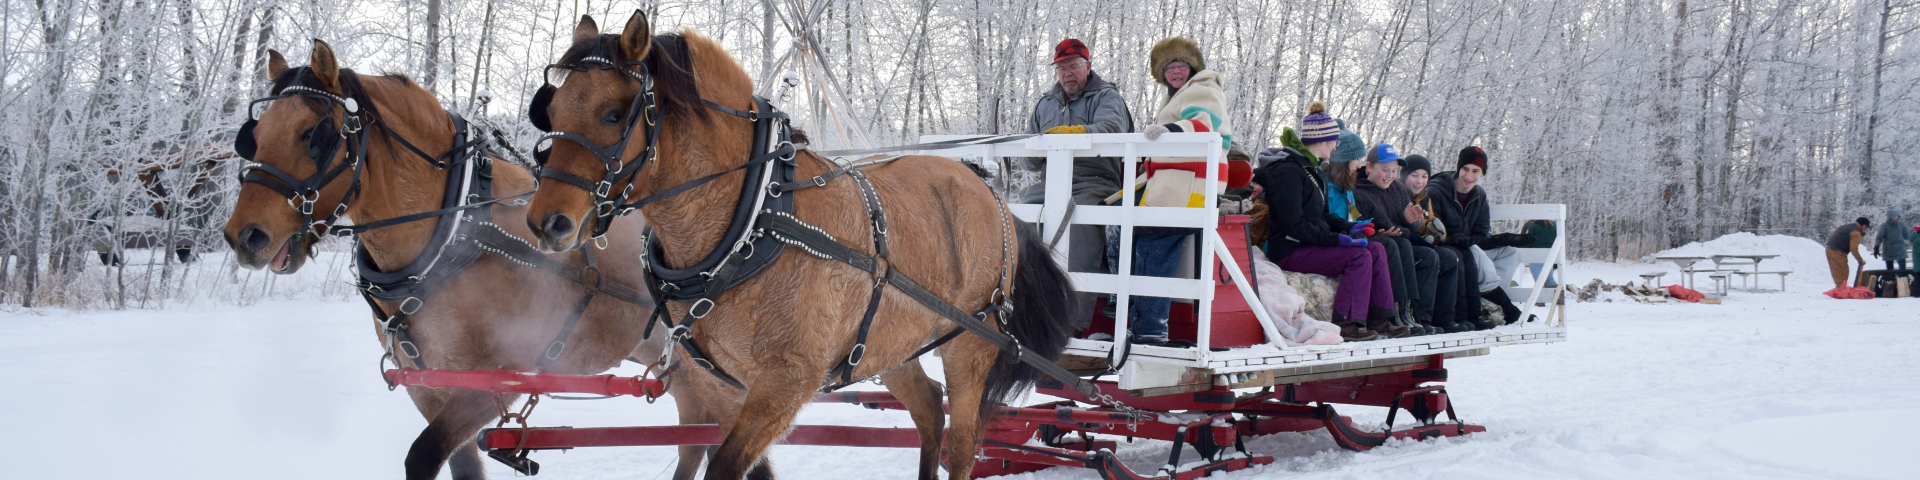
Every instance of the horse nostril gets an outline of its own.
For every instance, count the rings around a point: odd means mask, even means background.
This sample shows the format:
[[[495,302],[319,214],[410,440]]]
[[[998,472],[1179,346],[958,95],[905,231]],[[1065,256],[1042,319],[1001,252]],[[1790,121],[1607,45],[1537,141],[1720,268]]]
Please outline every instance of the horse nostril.
[[[548,217],[544,230],[550,238],[562,238],[572,233],[574,229],[573,221],[566,215],[557,214]]]
[[[250,226],[241,232],[240,236],[243,243],[248,251],[257,252],[266,247],[271,239],[271,235],[266,232],[262,229],[256,226]]]

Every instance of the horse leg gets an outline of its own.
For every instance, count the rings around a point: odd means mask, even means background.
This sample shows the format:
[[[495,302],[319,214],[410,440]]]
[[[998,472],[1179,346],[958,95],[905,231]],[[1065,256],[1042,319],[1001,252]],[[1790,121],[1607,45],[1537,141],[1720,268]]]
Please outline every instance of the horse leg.
[[[412,445],[405,460],[407,478],[411,480],[431,480],[437,476],[442,465],[446,463],[458,449],[471,443],[480,429],[499,412],[492,393],[466,390],[460,390],[448,393],[444,403]]]
[[[674,478],[678,480],[691,480],[706,457],[718,451],[719,446],[702,447],[698,446],[681,446],[680,451],[682,464],[676,470]],[[770,459],[762,459],[747,473],[746,478],[750,480],[771,480],[775,479],[770,463]]]
[[[920,435],[921,453],[918,479],[923,480],[938,480],[938,474],[945,416],[942,403],[943,398],[942,387],[925,373],[920,363],[917,359],[881,374],[882,381],[891,393],[906,406]]]
[[[763,366],[760,375],[748,388],[743,407],[728,430],[726,438],[709,463],[706,480],[738,480],[756,468],[769,446],[786,432],[802,407],[809,403],[820,381],[816,376],[825,370],[791,365]]]
[[[485,479],[484,466],[476,443],[470,442],[458,449],[446,463],[455,480]],[[406,391],[424,418],[430,421],[438,414],[446,403],[450,391],[415,387],[408,387]]]
[[[457,449],[447,463],[452,476],[453,480],[483,480],[487,478],[485,473],[484,466],[477,442],[470,441]]]
[[[969,479],[976,460],[976,454],[991,416],[982,413],[998,405],[982,402],[988,374],[1000,351],[984,340],[972,335],[964,335],[942,348],[945,374],[948,384],[948,400],[950,408],[950,427],[947,433],[947,444],[949,451],[947,457],[948,479]]]

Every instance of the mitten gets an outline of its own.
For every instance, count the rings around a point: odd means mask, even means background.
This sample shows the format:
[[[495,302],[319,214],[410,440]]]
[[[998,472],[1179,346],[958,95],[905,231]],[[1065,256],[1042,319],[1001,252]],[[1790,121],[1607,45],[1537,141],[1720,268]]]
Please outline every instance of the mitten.
[[[1354,236],[1365,237],[1374,235],[1375,230],[1371,222],[1354,223],[1347,235]]]
[[[1158,137],[1170,131],[1165,125],[1160,124],[1156,124],[1148,127],[1140,132],[1149,140],[1157,140]]]
[[[1366,247],[1369,241],[1365,238],[1356,238],[1343,234],[1338,236],[1339,238],[1338,243],[1340,246],[1351,247]]]
[[[1063,125],[1047,129],[1044,133],[1049,134],[1083,134],[1088,132],[1085,125]]]

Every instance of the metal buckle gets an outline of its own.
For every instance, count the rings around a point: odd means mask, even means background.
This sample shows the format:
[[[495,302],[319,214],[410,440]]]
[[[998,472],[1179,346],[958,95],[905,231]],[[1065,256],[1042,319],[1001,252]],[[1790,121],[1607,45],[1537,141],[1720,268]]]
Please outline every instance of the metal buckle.
[[[770,198],[780,198],[784,193],[779,189],[779,182],[769,182],[767,186],[768,194]]]
[[[715,304],[711,299],[705,298],[700,298],[694,302],[690,308],[688,313],[692,318],[699,319],[703,318],[710,313]]]
[[[848,356],[848,362],[849,366],[856,366],[860,364],[866,350],[866,344],[857,344]]]
[[[690,330],[684,323],[680,325],[676,325],[668,329],[666,333],[668,334],[670,339],[676,342],[684,340],[691,337]],[[664,354],[662,358],[666,358]]]
[[[701,367],[706,370],[710,371],[715,370],[715,365],[710,361],[704,358],[696,357],[692,359],[695,364]]]
[[[612,184],[610,181],[603,180],[597,184],[593,193],[598,197],[603,198],[607,198],[610,193]]]
[[[317,199],[318,192],[311,192],[311,194],[305,193],[298,193],[293,197],[288,198],[288,202],[290,207],[304,215],[311,215],[314,203]]]
[[[564,350],[566,346],[566,342],[562,340],[557,340],[550,344],[545,353],[545,358],[548,360],[557,360]]]
[[[402,341],[397,343],[401,353],[411,359],[418,359],[420,356],[420,352],[416,344],[410,341]]]
[[[348,115],[343,118],[341,123],[343,127],[341,136],[344,140],[347,134],[358,133],[364,126],[360,120],[358,115]],[[357,110],[357,108],[348,108],[349,112]],[[352,102],[352,99],[347,100]]]
[[[417,297],[408,297],[400,303],[399,308],[401,312],[410,315],[415,314],[419,308],[423,306],[424,302]]]

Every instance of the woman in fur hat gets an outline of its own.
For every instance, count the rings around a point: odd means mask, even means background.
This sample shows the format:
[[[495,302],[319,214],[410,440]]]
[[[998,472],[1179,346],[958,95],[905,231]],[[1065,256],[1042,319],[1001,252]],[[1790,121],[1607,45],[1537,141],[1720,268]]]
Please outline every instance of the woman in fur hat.
[[[1168,96],[1153,119],[1155,123],[1141,132],[1151,141],[1171,132],[1218,132],[1222,134],[1222,150],[1231,144],[1225,113],[1225,96],[1218,73],[1205,69],[1205,63],[1197,45],[1189,39],[1174,37],[1159,42],[1152,50],[1150,65],[1156,82],[1167,88]],[[1212,193],[1206,190],[1206,157],[1182,157],[1178,158],[1153,158],[1144,163],[1136,187],[1141,205],[1167,207],[1201,207]],[[1193,228],[1139,227],[1135,229],[1132,268],[1133,275],[1169,277],[1175,273],[1181,244],[1196,232]],[[1130,301],[1129,316],[1130,343],[1182,347],[1192,346],[1189,342],[1168,340],[1167,323],[1171,300],[1166,297],[1135,297]],[[1227,161],[1229,166],[1217,178],[1224,188],[1239,188],[1250,183],[1252,169],[1248,161]]]

